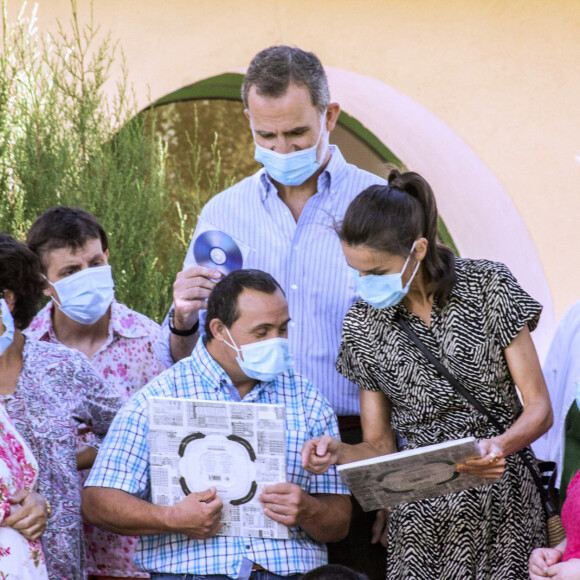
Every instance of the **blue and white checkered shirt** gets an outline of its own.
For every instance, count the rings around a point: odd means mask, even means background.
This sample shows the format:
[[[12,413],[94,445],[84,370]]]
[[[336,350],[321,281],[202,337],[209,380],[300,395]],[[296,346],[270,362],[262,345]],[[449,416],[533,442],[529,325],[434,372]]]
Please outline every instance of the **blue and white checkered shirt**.
[[[225,232],[237,242],[244,254],[244,267],[263,270],[271,274],[286,292],[291,320],[288,331],[290,350],[295,356],[295,370],[309,379],[327,398],[338,415],[359,415],[358,388],[335,370],[335,361],[339,350],[342,322],[349,308],[358,297],[353,277],[348,268],[338,238],[331,227],[342,219],[351,200],[370,185],[386,183],[383,179],[347,163],[336,146],[331,146],[331,159],[318,179],[318,192],[308,200],[297,223],[263,168],[210,200],[202,210],[185,262],[185,268],[196,264],[192,249],[194,241],[202,230],[215,229]],[[159,339],[153,348],[167,367],[173,363],[169,349],[169,329],[165,321]]]
[[[240,401],[239,395],[228,376],[207,351],[203,340],[199,340],[191,356],[179,362],[144,387],[131,398],[117,415],[108,433],[85,485],[119,489],[150,501],[148,398],[156,396],[234,401]],[[249,574],[248,562],[255,562],[271,572],[284,576],[308,571],[327,562],[326,546],[316,542],[298,527],[290,529],[291,539],[280,540],[234,537],[216,537],[206,540],[195,540],[181,534],[141,536],[135,560],[138,567],[154,572],[203,575],[223,574],[236,578],[245,576],[244,569]],[[305,440],[325,434],[338,437],[336,418],[328,402],[309,381],[290,371],[269,382],[258,383],[243,399],[244,403],[284,404],[286,410],[287,480],[301,486],[308,494],[348,494],[349,490],[342,484],[335,468],[320,476],[309,474],[301,466],[300,451]]]

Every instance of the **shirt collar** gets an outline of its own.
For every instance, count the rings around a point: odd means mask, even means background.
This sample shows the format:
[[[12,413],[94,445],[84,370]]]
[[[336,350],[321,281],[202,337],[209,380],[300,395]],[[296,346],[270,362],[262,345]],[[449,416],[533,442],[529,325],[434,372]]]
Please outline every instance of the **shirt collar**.
[[[218,390],[223,387],[224,383],[229,384],[233,383],[225,371],[210,354],[207,349],[205,344],[206,340],[205,335],[198,340],[191,355],[191,359],[196,359],[196,364],[199,368],[199,374],[201,379]]]
[[[43,309],[38,312],[27,329],[25,329],[24,334],[33,341],[48,339],[56,341],[52,325],[51,315],[53,303],[51,299]]]
[[[347,170],[347,164],[337,145],[330,145],[331,157],[325,169],[320,175],[318,179],[318,189],[319,193],[327,193],[334,194],[336,188],[343,178]],[[264,167],[258,173],[259,184],[261,200],[265,201],[269,194],[276,191],[276,187]]]
[[[113,332],[125,338],[142,338],[150,336],[151,331],[142,320],[143,316],[132,310],[123,304],[113,299],[111,311],[111,318],[109,328],[109,333]]]

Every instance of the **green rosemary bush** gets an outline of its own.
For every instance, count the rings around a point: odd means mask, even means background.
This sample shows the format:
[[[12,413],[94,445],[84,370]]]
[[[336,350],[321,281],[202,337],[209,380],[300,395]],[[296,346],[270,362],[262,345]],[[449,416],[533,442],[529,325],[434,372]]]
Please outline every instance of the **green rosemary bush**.
[[[134,96],[124,77],[112,98],[104,88],[118,51],[110,36],[99,42],[99,29],[92,24],[80,25],[75,2],[71,0],[72,16],[68,33],[60,24],[57,33],[41,39],[35,29],[36,15],[35,10],[27,17],[24,7],[15,23],[8,23],[4,4],[3,39],[0,60],[0,230],[24,239],[27,230],[38,215],[54,205],[79,206],[93,213],[106,229],[110,240],[110,259],[116,284],[118,300],[160,322],[171,303],[172,287],[176,272],[180,269],[202,203],[226,185],[220,174],[220,159],[216,141],[212,153],[209,186],[201,192],[199,160],[201,153],[194,134],[190,142],[192,175],[185,178],[179,174],[180,168],[168,161],[166,142],[155,126],[157,114],[151,109],[146,115],[137,114]]]

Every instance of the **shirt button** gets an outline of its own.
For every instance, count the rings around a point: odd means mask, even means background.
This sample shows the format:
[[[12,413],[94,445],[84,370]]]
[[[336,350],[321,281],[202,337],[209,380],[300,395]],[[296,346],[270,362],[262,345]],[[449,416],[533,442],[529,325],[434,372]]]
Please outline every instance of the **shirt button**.
[[[292,284],[291,287],[292,290],[297,290],[297,288],[298,288],[296,284]]]
[[[250,545],[246,545],[245,548],[246,550],[250,550]]]
[[[292,329],[293,328],[296,326],[296,323],[292,321],[292,322],[289,323],[289,325]]]

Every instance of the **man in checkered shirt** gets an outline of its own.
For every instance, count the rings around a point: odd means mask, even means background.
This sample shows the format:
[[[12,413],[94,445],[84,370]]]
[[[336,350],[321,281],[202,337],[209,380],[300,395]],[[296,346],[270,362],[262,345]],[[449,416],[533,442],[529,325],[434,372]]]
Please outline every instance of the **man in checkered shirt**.
[[[302,468],[300,453],[304,441],[325,434],[339,436],[336,417],[329,404],[307,379],[295,374],[291,368],[280,373],[289,321],[287,301],[279,285],[269,274],[258,270],[239,270],[230,274],[218,283],[209,298],[204,339],[199,340],[192,354],[152,381],[129,400],[117,416],[100,451],[83,493],[83,514],[88,523],[120,533],[140,536],[136,565],[151,572],[154,580],[193,579],[201,575],[209,580],[239,579],[272,580],[300,575],[327,562],[326,542],[341,540],[347,534],[351,511],[350,499],[334,468],[322,475],[311,475]],[[270,539],[217,536],[222,503],[214,488],[188,495],[175,506],[167,507],[150,504],[148,399],[154,396],[188,398],[255,403],[284,404],[286,413],[287,482],[266,486],[259,498],[266,516],[289,527],[290,539]],[[260,354],[278,354],[277,363],[269,369],[249,354],[261,341]]]

